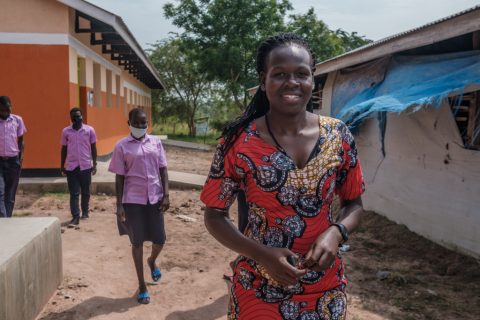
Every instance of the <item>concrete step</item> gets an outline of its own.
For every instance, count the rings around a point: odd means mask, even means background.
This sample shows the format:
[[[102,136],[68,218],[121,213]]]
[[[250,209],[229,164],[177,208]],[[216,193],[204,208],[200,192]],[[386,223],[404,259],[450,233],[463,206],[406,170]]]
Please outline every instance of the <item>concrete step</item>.
[[[61,192],[65,193],[68,192],[67,177],[48,177],[46,178],[21,178],[19,184],[18,190],[30,193]],[[169,171],[169,187],[177,189],[194,189],[201,190],[206,180],[206,176],[195,174],[173,171]],[[115,195],[115,177],[112,173],[108,175],[104,175],[94,176],[92,180],[91,191],[92,194],[100,194]]]
[[[61,283],[63,278],[62,267],[62,248],[60,222],[57,218],[47,217],[43,218],[0,218],[0,319],[4,320],[35,319]]]

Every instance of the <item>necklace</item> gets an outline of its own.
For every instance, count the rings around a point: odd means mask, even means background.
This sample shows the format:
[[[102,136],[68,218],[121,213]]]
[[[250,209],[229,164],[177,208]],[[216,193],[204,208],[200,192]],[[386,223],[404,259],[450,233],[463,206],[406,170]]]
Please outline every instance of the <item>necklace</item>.
[[[270,127],[270,126],[267,114],[265,114],[265,118],[267,129],[271,137],[275,143],[278,148],[282,150],[284,150],[284,149],[279,143],[275,137]]]

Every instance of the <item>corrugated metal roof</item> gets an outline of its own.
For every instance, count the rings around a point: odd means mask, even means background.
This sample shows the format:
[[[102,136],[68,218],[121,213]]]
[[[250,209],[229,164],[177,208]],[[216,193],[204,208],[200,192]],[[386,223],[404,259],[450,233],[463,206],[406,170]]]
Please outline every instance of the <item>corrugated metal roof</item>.
[[[379,40],[350,51],[330,59],[320,62],[315,66],[319,66],[327,62],[340,59],[355,53],[361,52],[371,48],[379,45],[384,44],[397,39],[417,32],[432,26],[455,18],[469,13],[480,9],[480,5],[476,6],[454,14],[438,20],[429,23],[416,28],[393,35]]]

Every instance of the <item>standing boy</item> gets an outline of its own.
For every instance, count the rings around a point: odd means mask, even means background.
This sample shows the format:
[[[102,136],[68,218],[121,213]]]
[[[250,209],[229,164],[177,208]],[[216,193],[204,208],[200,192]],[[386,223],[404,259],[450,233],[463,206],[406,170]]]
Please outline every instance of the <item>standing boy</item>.
[[[24,123],[21,117],[11,113],[11,102],[8,96],[0,96],[0,217],[11,217],[14,207],[16,191],[17,190],[23,158],[24,144],[23,136],[26,131]]]
[[[63,129],[62,133],[61,142],[62,146],[61,151],[61,172],[63,176],[67,176],[68,187],[70,194],[70,208],[72,216],[71,225],[75,226],[79,224],[80,215],[79,200],[80,192],[81,194],[81,205],[82,219],[88,218],[90,192],[91,176],[96,174],[96,160],[97,156],[96,143],[96,135],[95,130],[91,126],[84,124],[81,110],[78,108],[71,108],[70,115],[72,125]]]

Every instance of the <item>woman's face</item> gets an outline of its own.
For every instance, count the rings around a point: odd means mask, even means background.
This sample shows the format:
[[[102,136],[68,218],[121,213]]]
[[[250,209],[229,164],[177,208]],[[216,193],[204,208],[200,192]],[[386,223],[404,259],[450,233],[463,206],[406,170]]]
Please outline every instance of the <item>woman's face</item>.
[[[265,91],[270,104],[270,111],[277,112],[289,114],[294,114],[304,110],[312,95],[313,83],[312,63],[310,54],[304,47],[293,44],[278,47],[272,50],[267,57],[266,66],[266,71],[261,73],[262,90]]]
[[[129,123],[131,126],[137,128],[142,129],[146,129],[148,124],[146,114],[142,112],[140,112],[136,114],[136,115]]]

